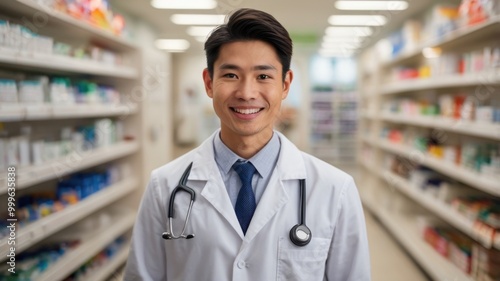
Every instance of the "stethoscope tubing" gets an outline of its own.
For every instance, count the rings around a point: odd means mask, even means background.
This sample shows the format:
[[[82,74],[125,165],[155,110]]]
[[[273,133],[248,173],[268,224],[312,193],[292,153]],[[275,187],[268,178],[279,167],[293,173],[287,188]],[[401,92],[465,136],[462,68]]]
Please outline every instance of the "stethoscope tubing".
[[[186,185],[193,163],[191,162],[182,175],[178,185],[174,189],[170,197],[168,211],[169,230],[167,232],[163,232],[162,237],[168,240],[184,238],[189,239],[194,238],[194,234],[185,234],[194,202],[196,198],[196,195],[194,190]],[[296,246],[305,246],[311,241],[311,231],[306,225],[306,192],[305,179],[299,179],[299,224],[295,225],[290,231],[290,239]],[[174,208],[175,196],[180,190],[190,194],[191,198],[182,230],[180,235],[175,235],[173,231],[173,220],[175,213]]]

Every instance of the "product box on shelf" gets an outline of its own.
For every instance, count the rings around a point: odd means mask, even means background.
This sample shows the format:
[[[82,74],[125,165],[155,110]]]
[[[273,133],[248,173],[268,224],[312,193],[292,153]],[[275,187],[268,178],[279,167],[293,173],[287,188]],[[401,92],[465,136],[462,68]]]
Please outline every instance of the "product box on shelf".
[[[427,13],[424,19],[424,42],[430,42],[442,38],[447,34],[456,29],[457,29],[457,21],[459,17],[459,6],[453,3],[441,3],[433,6]]]
[[[460,21],[462,26],[468,26],[478,24],[483,22],[499,14],[500,5],[498,1],[494,0],[463,0],[459,8]]]
[[[495,281],[500,279],[500,252],[496,249],[487,249],[479,245],[475,244],[472,248],[473,257],[472,262],[472,271],[471,275],[479,280],[491,280]]]

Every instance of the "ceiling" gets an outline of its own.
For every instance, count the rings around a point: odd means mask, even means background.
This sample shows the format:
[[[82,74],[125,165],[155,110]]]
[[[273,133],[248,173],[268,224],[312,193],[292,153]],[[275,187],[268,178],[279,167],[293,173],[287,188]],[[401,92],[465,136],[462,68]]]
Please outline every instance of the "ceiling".
[[[362,46],[369,46],[395,29],[407,18],[419,13],[432,4],[435,0],[407,0],[409,8],[403,11],[345,11],[337,10],[334,5],[334,0],[317,0],[311,1],[291,0],[217,0],[219,6],[212,10],[161,10],[153,8],[150,4],[150,0],[138,0],[132,1],[112,0],[111,5],[122,11],[147,22],[156,29],[159,37],[167,39],[186,39],[190,41],[191,45],[189,52],[199,52],[204,48],[202,44],[186,33],[188,26],[176,25],[171,22],[170,15],[177,13],[226,14],[235,9],[245,7],[259,9],[270,13],[287,28],[294,40],[295,50],[314,51],[318,49],[322,37],[328,24],[327,20],[330,15],[352,15],[361,14],[384,15],[390,21],[383,27],[374,29],[374,34],[366,39]],[[317,38],[315,43],[306,43],[302,38],[312,39]]]

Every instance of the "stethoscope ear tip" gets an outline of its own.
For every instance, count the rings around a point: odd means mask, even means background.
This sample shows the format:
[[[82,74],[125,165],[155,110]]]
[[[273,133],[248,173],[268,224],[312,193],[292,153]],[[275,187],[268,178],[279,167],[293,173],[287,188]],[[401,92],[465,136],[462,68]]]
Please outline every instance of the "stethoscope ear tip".
[[[170,234],[166,232],[163,232],[162,234],[162,238],[168,240],[170,240],[172,238]]]
[[[186,239],[191,239],[195,237],[195,235],[194,234],[190,234],[186,236]]]

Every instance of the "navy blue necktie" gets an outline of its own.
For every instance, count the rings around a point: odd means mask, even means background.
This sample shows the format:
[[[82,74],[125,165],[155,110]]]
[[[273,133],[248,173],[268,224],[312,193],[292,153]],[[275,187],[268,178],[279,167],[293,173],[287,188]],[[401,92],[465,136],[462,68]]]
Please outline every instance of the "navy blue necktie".
[[[256,202],[254,193],[252,187],[252,177],[256,170],[254,166],[249,162],[237,161],[233,166],[233,168],[238,174],[242,183],[242,186],[238,194],[237,200],[235,206],[235,210],[239,223],[245,235],[253,215],[256,208]]]

